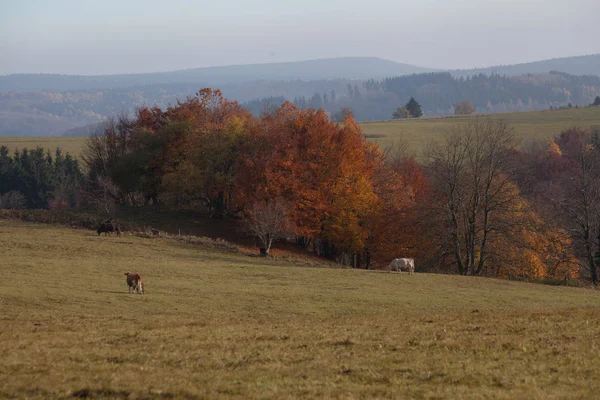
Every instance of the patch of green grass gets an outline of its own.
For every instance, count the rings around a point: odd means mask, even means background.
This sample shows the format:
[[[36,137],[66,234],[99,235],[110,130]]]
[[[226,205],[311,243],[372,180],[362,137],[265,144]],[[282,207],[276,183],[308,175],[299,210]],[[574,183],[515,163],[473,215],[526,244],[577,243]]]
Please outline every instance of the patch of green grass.
[[[360,124],[364,134],[369,138],[377,142],[383,149],[399,139],[408,143],[410,151],[414,152],[419,155],[423,149],[430,141],[440,140],[445,133],[460,125],[477,119],[488,118],[502,120],[515,129],[516,134],[519,139],[550,139],[557,135],[563,130],[573,126],[590,127],[600,127],[600,107],[589,107],[587,108],[577,108],[529,112],[451,117],[427,118],[368,122],[364,122]]]
[[[600,388],[595,352],[600,346],[600,293],[592,289],[559,287],[491,279],[423,274],[403,274],[340,269],[295,267],[280,261],[228,253],[162,238],[143,238],[130,235],[103,237],[91,231],[14,221],[0,221],[0,398],[68,398],[74,395],[101,398],[273,398],[324,397],[369,398],[591,398]],[[146,295],[127,294],[124,272],[140,272],[144,278]]]

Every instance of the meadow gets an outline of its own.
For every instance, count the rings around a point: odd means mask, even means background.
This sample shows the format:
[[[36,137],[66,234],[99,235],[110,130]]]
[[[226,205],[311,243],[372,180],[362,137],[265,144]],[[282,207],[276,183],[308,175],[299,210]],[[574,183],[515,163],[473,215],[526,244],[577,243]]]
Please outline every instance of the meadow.
[[[600,367],[596,354],[600,348],[600,293],[594,289],[559,287],[483,278],[306,267],[287,258],[260,258],[200,245],[185,244],[172,239],[141,237],[126,233],[120,237],[98,237],[94,231],[0,219],[0,398],[142,398],[146,399],[247,398],[473,398],[514,399],[591,398],[598,395]],[[142,273],[146,294],[127,294],[124,272]]]
[[[366,122],[360,124],[364,134],[371,140],[375,141],[383,148],[388,147],[395,142],[401,141],[407,143],[409,150],[418,156],[426,145],[433,141],[440,140],[444,134],[461,125],[479,119],[485,119],[502,120],[515,130],[516,137],[524,142],[531,140],[549,140],[564,130],[576,125],[584,128],[595,127],[600,128],[600,107],[589,107],[587,108],[576,108],[515,113],[429,118]]]

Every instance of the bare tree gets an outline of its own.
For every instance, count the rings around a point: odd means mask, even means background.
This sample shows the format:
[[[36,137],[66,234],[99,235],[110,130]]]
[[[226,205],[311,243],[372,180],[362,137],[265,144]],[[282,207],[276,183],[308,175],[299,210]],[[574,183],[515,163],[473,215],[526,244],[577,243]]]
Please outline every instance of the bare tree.
[[[553,200],[562,219],[563,224],[567,226],[575,244],[579,246],[580,254],[586,261],[594,285],[598,284],[597,262],[594,255],[600,248],[600,149],[596,149],[592,144],[590,132],[574,128],[564,134],[563,140],[567,139],[565,156],[571,160],[574,170],[566,170],[560,180],[561,190],[554,193]]]
[[[488,246],[494,235],[508,234],[508,228],[518,222],[518,209],[513,206],[519,198],[519,193],[511,182],[514,165],[514,133],[504,122],[487,120],[483,122],[475,122],[460,126],[445,137],[445,141],[440,144],[432,143],[425,153],[436,190],[438,191],[442,210],[447,217],[445,225],[447,230],[447,245],[457,265],[460,274],[474,275],[482,273],[490,255]],[[507,218],[512,213],[514,218]]]
[[[277,240],[287,238],[293,235],[294,231],[289,218],[289,209],[285,201],[281,199],[276,199],[265,203],[256,203],[252,206],[251,211],[245,221],[246,230],[260,239],[265,250],[265,254],[269,254],[272,244]]]
[[[117,186],[108,178],[100,176],[96,177],[97,192],[94,201],[99,212],[106,215],[107,218],[113,217],[116,210],[116,205],[119,193]]]
[[[475,112],[475,108],[471,102],[469,101],[464,101],[464,100],[455,105],[455,115],[469,115]]]

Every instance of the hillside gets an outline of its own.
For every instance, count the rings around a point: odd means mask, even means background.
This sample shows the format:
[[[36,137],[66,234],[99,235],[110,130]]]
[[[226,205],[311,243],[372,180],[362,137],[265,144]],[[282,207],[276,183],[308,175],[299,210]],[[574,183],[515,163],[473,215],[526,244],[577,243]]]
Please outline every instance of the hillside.
[[[600,346],[598,325],[600,297],[595,290],[547,286],[470,277],[297,267],[287,262],[252,257],[161,239],[142,238],[133,235],[98,237],[95,232],[0,220],[0,235],[3,263],[0,274],[0,376],[11,379],[0,379],[0,397],[38,399],[71,397],[116,398],[340,398],[588,398],[599,390],[597,363],[588,350]],[[123,273],[138,271],[144,279],[145,295],[128,294]]]
[[[199,86],[208,86],[264,80],[272,81],[340,79],[361,79],[378,78],[433,71],[433,69],[398,63],[374,57],[347,57],[343,58],[320,59],[295,62],[239,65],[198,68],[168,72],[140,74],[86,76],[80,75],[32,74],[14,74],[0,77],[0,92],[19,91],[52,91],[56,92],[98,89],[111,89],[145,85],[184,83]]]
[[[528,74],[547,73],[551,71],[557,71],[574,75],[593,75],[600,76],[600,54],[561,58],[525,63],[510,65],[502,65],[485,68],[479,68],[451,71],[452,75],[458,77],[465,77],[475,75],[481,73],[489,75],[494,74],[513,76]]]
[[[600,128],[600,107],[590,107],[586,108],[577,108],[529,112],[485,115],[478,115],[459,117],[427,118],[366,122],[360,124],[363,132],[369,139],[375,141],[384,148],[399,140],[407,142],[410,151],[418,155],[431,140],[440,140],[445,133],[462,124],[468,123],[479,118],[491,118],[505,121],[510,127],[514,128],[516,136],[524,142],[537,139],[548,140],[560,133],[561,131],[576,125],[584,128],[593,127]]]

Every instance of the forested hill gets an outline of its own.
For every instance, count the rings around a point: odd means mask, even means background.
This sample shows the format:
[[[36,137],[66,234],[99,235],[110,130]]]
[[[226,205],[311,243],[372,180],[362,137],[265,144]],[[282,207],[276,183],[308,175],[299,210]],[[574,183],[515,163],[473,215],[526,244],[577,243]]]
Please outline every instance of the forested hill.
[[[487,76],[482,74],[466,78],[454,78],[448,72],[412,75],[385,79],[381,81],[371,80],[354,85],[348,84],[347,91],[316,93],[309,97],[297,97],[293,102],[301,108],[323,108],[334,115],[342,108],[350,108],[357,119],[362,121],[391,119],[394,111],[405,104],[411,97],[417,99],[426,115],[431,116],[453,115],[455,104],[463,100],[472,102],[478,113],[497,113],[540,110],[570,106],[588,106],[600,93],[600,76],[574,76],[559,72],[511,77],[496,75]],[[258,114],[268,106],[277,106],[284,100],[280,97],[273,97],[246,103],[247,108]]]
[[[593,75],[600,76],[600,54],[589,55],[554,59],[511,65],[503,65],[484,68],[480,68],[450,71],[454,77],[465,77],[475,75],[482,73],[487,75],[496,74],[511,76],[526,74],[546,73],[552,71],[557,71],[575,75]]]
[[[158,73],[88,76],[80,75],[36,74],[14,74],[0,77],[0,92],[17,91],[49,91],[58,92],[80,90],[121,88],[142,85],[185,83],[203,87],[252,81],[278,81],[301,80],[344,79],[362,80],[434,71],[432,69],[399,63],[374,57],[346,57],[295,62],[239,65],[199,68]]]
[[[382,79],[390,77],[419,73],[432,72],[436,70],[392,61],[374,57],[343,57],[337,58],[310,60],[305,61],[209,67],[155,73],[89,76],[84,75],[36,74],[16,74],[0,76],[0,92],[43,91],[61,92],[79,90],[124,88],[142,85],[171,84],[194,84],[198,86],[218,86],[226,84],[254,81],[269,81],[349,79],[354,80]],[[494,73],[508,76],[555,71],[576,75],[600,75],[600,54],[554,59],[535,62],[476,69],[450,71],[454,77],[464,77],[483,73],[489,75]],[[441,71],[444,66],[440,66],[437,71]]]
[[[527,111],[571,106],[588,106],[600,93],[600,76],[574,76],[562,73],[550,73],[510,77],[495,75],[490,76],[482,75],[466,78],[454,78],[448,72],[419,74],[379,80],[351,80],[345,79],[310,81],[258,81],[216,86],[230,99],[238,101],[257,114],[272,106],[278,106],[285,100],[291,101],[301,108],[323,108],[334,117],[344,108],[351,108],[356,118],[363,121],[391,119],[394,111],[413,97],[420,103],[426,116],[452,115],[456,104],[463,100],[472,102],[477,112],[486,113]],[[100,122],[125,111],[131,114],[136,106],[155,105],[163,109],[196,94],[201,87],[195,84],[158,84],[113,89],[59,92],[20,92],[0,93],[0,136],[39,136],[60,135],[71,129]],[[69,135],[84,135],[90,133],[90,129],[70,131]]]

